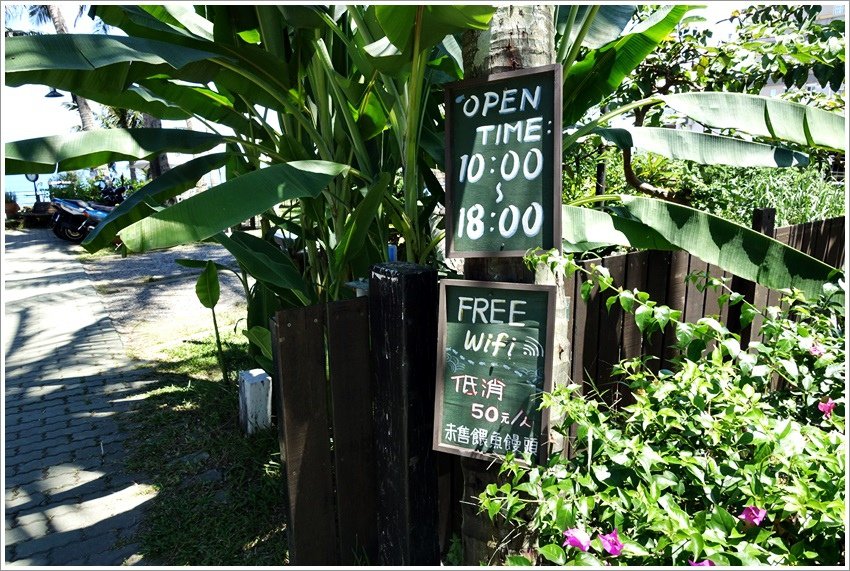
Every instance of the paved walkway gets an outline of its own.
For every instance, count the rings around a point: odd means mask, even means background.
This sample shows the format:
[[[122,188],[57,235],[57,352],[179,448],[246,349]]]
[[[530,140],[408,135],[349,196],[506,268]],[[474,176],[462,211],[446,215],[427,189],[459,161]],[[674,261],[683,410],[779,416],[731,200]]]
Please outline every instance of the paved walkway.
[[[124,472],[124,435],[120,432],[116,415],[128,414],[133,399],[149,381],[125,356],[124,348],[89,278],[75,257],[80,248],[55,237],[48,228],[6,233],[2,268],[4,279],[2,337],[5,361],[4,374],[5,561],[7,565],[86,565],[109,566],[141,562],[134,539],[145,505],[153,498],[142,477]]]

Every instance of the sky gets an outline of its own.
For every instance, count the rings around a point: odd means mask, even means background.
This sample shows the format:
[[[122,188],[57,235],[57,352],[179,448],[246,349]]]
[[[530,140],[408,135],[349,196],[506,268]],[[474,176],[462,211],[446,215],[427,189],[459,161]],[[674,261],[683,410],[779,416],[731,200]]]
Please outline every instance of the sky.
[[[3,85],[0,94],[0,112],[2,116],[0,127],[3,142],[70,133],[75,126],[79,126],[79,115],[64,108],[61,103],[71,103],[71,98],[67,92],[62,92],[63,98],[44,98],[49,89],[45,86],[26,86],[11,88]],[[748,2],[708,2],[706,7],[693,13],[705,16],[707,25],[715,28],[715,39],[723,39],[732,31],[731,25],[717,26],[716,22],[728,17],[733,10],[746,6]],[[19,204],[26,207],[34,201],[34,186],[21,175],[3,176],[3,190],[16,192]],[[86,16],[76,20],[78,3],[60,2],[67,23],[78,33],[90,33],[94,23]],[[3,23],[15,29],[29,30],[33,28],[27,20]],[[35,184],[46,188],[51,175],[41,175]],[[53,33],[53,26],[49,24],[42,29],[46,33]]]

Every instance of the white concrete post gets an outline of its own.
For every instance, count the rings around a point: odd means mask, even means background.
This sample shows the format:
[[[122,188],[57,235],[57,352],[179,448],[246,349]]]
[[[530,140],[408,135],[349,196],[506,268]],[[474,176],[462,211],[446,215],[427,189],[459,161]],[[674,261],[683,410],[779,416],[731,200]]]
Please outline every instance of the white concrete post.
[[[271,425],[271,407],[272,403],[271,384],[271,377],[262,369],[254,369],[249,371],[239,371],[238,391],[239,397],[239,422],[244,433],[248,435]]]

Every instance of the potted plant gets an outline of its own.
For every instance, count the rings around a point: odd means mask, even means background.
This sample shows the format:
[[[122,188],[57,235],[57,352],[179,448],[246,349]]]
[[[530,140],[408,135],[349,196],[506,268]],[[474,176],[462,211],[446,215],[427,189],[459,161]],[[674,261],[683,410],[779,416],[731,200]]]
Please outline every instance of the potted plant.
[[[5,192],[4,194],[5,210],[6,218],[15,216],[19,212],[20,208],[16,201],[16,194],[12,192]]]

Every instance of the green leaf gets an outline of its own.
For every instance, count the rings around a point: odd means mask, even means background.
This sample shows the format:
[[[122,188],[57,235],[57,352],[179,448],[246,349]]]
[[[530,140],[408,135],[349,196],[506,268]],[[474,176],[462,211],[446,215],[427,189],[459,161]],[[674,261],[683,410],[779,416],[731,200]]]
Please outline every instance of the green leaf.
[[[509,555],[506,559],[507,566],[531,566],[532,562],[524,556],[518,555]]]
[[[309,302],[307,286],[297,268],[285,252],[263,239],[244,232],[234,232],[232,236],[228,237],[222,233],[216,235],[213,239],[227,249],[237,260],[251,276],[271,287],[292,290],[306,306]]]
[[[586,302],[589,300],[592,291],[595,283],[589,280],[583,283],[582,282],[580,293],[582,299]]]
[[[410,59],[407,54],[403,53],[392,43],[388,37],[384,37],[371,43],[364,47],[364,51],[370,63],[378,70],[396,77],[403,72],[409,72],[409,67]]]
[[[225,182],[158,212],[123,229],[119,236],[130,251],[144,251],[190,243],[208,238],[272,207],[283,201],[305,197],[316,197],[338,175],[348,170],[348,166],[324,161],[295,161],[289,163],[274,165]]]
[[[704,261],[716,265],[733,274],[773,289],[794,288],[801,289],[809,298],[815,298],[833,270],[829,265],[751,229],[710,214],[689,207],[649,198],[623,195],[622,199],[626,210],[636,219],[659,232],[671,243],[697,256]]]
[[[220,288],[217,269],[213,261],[207,261],[206,266],[199,276],[195,288],[196,294],[201,304],[205,307],[212,309],[218,302],[220,294]]]
[[[743,167],[779,167],[804,166],[808,164],[808,157],[804,154],[779,147],[728,137],[686,130],[649,127],[625,127],[623,128],[598,129],[594,131],[610,142],[622,149],[635,148],[656,153],[672,159],[690,160],[702,164],[719,164]]]
[[[631,290],[625,290],[620,293],[619,298],[620,304],[623,309],[628,312],[631,312],[635,301],[633,293]]]
[[[564,550],[561,546],[553,543],[540,547],[539,552],[544,558],[556,565],[564,565],[566,558]]]
[[[707,525],[721,531],[727,535],[735,529],[736,520],[730,513],[720,506],[716,506],[712,515]]]
[[[273,359],[271,340],[271,333],[269,329],[261,326],[254,326],[247,330],[243,330],[243,334],[249,339],[249,341],[258,347],[265,358],[270,360]]]
[[[752,305],[746,302],[744,302],[741,307],[741,311],[740,322],[742,327],[745,327],[751,324],[757,312],[756,308]]]
[[[389,173],[382,173],[377,181],[369,188],[365,197],[358,205],[345,223],[342,234],[333,254],[337,272],[363,247],[369,229],[373,222],[389,185],[390,177]]]
[[[602,4],[591,23],[587,33],[581,45],[591,49],[597,49],[618,38],[629,22],[636,11],[636,7],[632,5],[622,5]],[[580,28],[587,15],[589,6],[581,5],[577,13],[576,20],[569,38],[569,43],[572,44],[576,38]],[[558,9],[557,16],[558,24],[561,28],[567,17],[567,12],[562,4]],[[559,28],[558,34],[563,33]]]
[[[699,122],[715,128],[731,128],[758,136],[793,142],[807,146],[814,146],[841,151],[846,151],[846,140],[845,119],[842,115],[798,103],[749,94],[706,92],[692,92],[662,96],[663,101],[673,109]]]
[[[418,30],[420,34],[419,47],[420,51],[428,50],[443,40],[445,36],[471,29],[486,30],[495,11],[495,7],[483,5],[427,5],[422,12],[422,20]],[[375,12],[377,19],[389,40],[401,51],[410,57],[416,30],[416,14],[419,6],[400,3],[376,6]]]
[[[650,330],[654,322],[654,313],[652,308],[643,304],[634,313],[636,323],[640,331],[644,333]]]
[[[567,565],[586,566],[600,568],[605,567],[605,562],[604,562],[595,556],[587,552],[579,552],[572,560],[566,563]]]
[[[5,83],[11,87],[32,84],[50,85],[59,89],[78,92],[80,87],[88,91],[119,92],[129,87],[133,82],[161,73],[168,73],[192,63],[220,56],[220,54],[150,39],[99,34],[51,34],[47,35],[8,37],[5,43]]]
[[[177,129],[142,128],[138,129],[108,129],[8,142],[5,146],[5,160],[6,174],[49,173],[91,168],[118,161],[150,159],[165,152],[177,152],[189,154],[199,154],[225,142],[224,138],[217,134]]]
[[[492,499],[487,506],[488,517],[489,516],[491,520],[494,519],[495,515],[499,513],[502,504],[501,501]]]
[[[593,249],[613,245],[629,246],[637,248],[664,250],[673,250],[677,249],[652,228],[646,225],[621,216],[613,216],[605,212],[586,208],[562,205],[562,228],[563,248],[565,253],[582,252]]]
[[[597,49],[589,51],[583,60],[564,70],[563,103],[563,125],[575,124],[591,108],[616,90],[627,75],[633,71],[673,30],[677,24],[692,7],[684,5],[663,7],[657,10],[651,19],[633,31]]]
[[[225,152],[200,156],[173,168],[150,182],[129,196],[111,212],[83,241],[82,246],[91,253],[113,244],[119,230],[141,220],[156,210],[161,202],[171,198],[195,186],[203,175],[224,165],[229,157]]]

